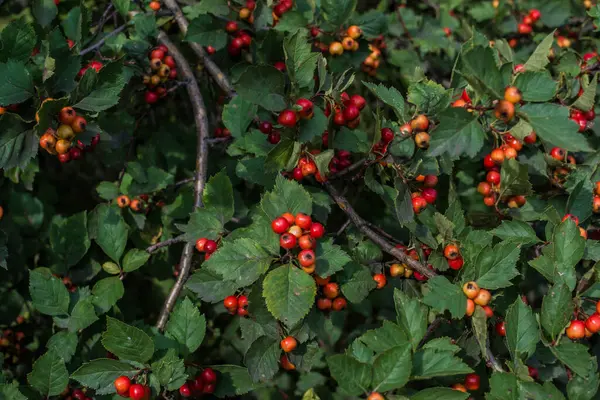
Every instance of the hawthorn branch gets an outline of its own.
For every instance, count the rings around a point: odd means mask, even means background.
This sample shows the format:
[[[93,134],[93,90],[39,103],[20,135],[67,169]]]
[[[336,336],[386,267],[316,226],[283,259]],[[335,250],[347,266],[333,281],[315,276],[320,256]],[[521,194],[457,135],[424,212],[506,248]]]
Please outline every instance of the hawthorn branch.
[[[202,46],[197,43],[190,42],[189,45],[201,61],[206,69],[216,82],[219,87],[225,92],[228,97],[234,97],[236,94],[233,87],[225,75],[206,53]],[[187,20],[176,1],[177,0],[165,0],[164,3],[174,16],[175,20],[179,27],[181,33],[185,36],[187,32],[189,24]]]
[[[496,359],[491,350],[489,343],[489,339],[488,339],[486,344],[486,348],[487,358],[489,364],[495,371],[500,372],[504,372],[504,370],[502,366]]]
[[[322,184],[340,208],[347,215],[357,228],[384,251],[394,257],[401,262],[407,264],[411,269],[415,270],[429,278],[436,276],[437,274],[419,262],[413,259],[397,248],[378,233],[373,230],[365,220],[360,217],[352,207],[347,199],[337,191],[331,183],[327,182]]]
[[[184,235],[179,235],[179,236],[159,242],[146,248],[146,252],[151,253],[155,252],[156,251],[161,248],[169,246],[174,244],[183,242],[184,240]]]
[[[104,37],[93,45],[87,48],[82,50],[79,55],[82,56],[96,50],[101,47],[103,46],[107,39],[118,34],[126,29],[129,25],[129,23],[122,25],[114,30],[105,35]]]
[[[173,44],[165,33],[161,31],[158,36],[158,41],[168,47],[169,53],[174,59],[183,78],[187,80],[187,89],[193,110],[197,135],[196,163],[194,187],[194,208],[203,207],[202,198],[207,176],[208,146],[207,142],[209,131],[207,113],[205,105],[197,82],[194,78],[194,73],[186,59],[175,45]],[[194,250],[194,243],[186,243],[183,250],[180,261],[180,265],[181,269],[177,279],[165,301],[156,324],[157,328],[162,331],[165,326],[169,316],[188,277],[191,269],[191,262]]]

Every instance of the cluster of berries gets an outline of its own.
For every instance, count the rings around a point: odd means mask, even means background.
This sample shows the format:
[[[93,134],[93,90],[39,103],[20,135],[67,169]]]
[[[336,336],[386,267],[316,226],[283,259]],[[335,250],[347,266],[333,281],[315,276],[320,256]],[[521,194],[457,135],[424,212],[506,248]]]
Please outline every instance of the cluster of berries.
[[[406,279],[407,278],[414,276],[416,280],[421,281],[425,281],[429,278],[417,271],[414,271],[409,267],[405,264],[392,264],[390,268],[390,275],[394,277],[403,275]],[[416,261],[420,260],[419,254],[415,248],[409,249],[406,245],[402,244],[396,244],[395,248],[399,249],[405,253],[409,257]],[[421,249],[423,253],[426,262],[432,252],[431,248],[424,244],[421,244]],[[429,269],[434,270],[433,266],[431,264],[427,264]],[[396,266],[393,268],[392,270],[392,266]]]
[[[328,165],[330,174],[334,174],[345,170],[352,165],[351,154],[349,151],[343,150],[337,150],[334,156]]]
[[[457,270],[461,269],[464,264],[464,260],[460,252],[459,247],[455,244],[447,244],[444,249],[444,256],[448,263],[449,268],[454,269],[452,270]]]
[[[194,397],[200,397],[204,394],[210,394],[214,393],[216,385],[217,380],[217,376],[215,371],[211,368],[207,367],[198,375],[194,379],[189,381],[185,383],[179,388],[179,392],[181,396],[185,398]]]
[[[595,184],[593,201],[592,205],[592,209],[595,214],[600,214],[600,181],[597,181]],[[1,212],[0,214],[0,219],[1,217]]]
[[[132,383],[129,377],[125,376],[120,376],[114,380],[114,385],[117,393],[122,397],[127,397],[133,400],[150,400],[151,390],[149,386],[137,383]]]
[[[528,14],[524,16],[520,22],[517,27],[518,33],[522,35],[527,35],[533,32],[533,25],[539,20],[541,16],[541,12],[537,9],[530,9]]]
[[[579,225],[579,218],[576,216],[571,214],[567,214],[562,218],[561,222],[563,222],[568,219],[571,219],[579,229],[580,235],[582,238],[587,239],[588,235],[587,234],[587,230]]]
[[[471,281],[463,284],[463,292],[467,298],[466,311],[466,315],[470,317],[475,311],[475,306],[481,306],[483,309],[487,317],[489,318],[493,316],[493,310],[488,305],[491,300],[491,294],[488,290],[480,288],[475,281]]]
[[[596,311],[591,315],[585,319],[585,321],[579,319],[575,319],[571,321],[569,325],[566,329],[566,333],[567,337],[573,340],[582,339],[585,337],[590,338],[594,333],[598,333],[600,330],[600,302],[596,302]]]
[[[72,146],[74,139],[76,135],[85,131],[87,127],[87,122],[85,118],[77,115],[76,111],[71,107],[63,107],[58,116],[60,124],[56,130],[50,127],[46,131],[40,138],[39,145],[50,154],[57,155],[60,162],[64,163],[82,158],[83,152],[87,148],[79,139],[76,146]],[[92,140],[90,149],[95,148],[100,138],[97,134]]]
[[[12,331],[14,330],[9,328],[2,331],[0,338],[0,350],[2,354],[0,358],[5,365],[16,365],[20,362],[25,361],[24,356],[30,354],[29,346],[31,341],[31,337],[26,337],[25,333],[21,330]],[[20,315],[17,319],[17,324],[24,321],[24,317]]]
[[[360,122],[360,113],[364,108],[366,104],[366,100],[361,96],[356,94],[351,96],[344,92],[341,95],[341,99],[342,105],[334,105],[334,112],[333,121],[336,126],[346,126],[351,129],[356,128]],[[331,107],[329,102],[325,110],[325,115],[329,117],[331,114]]]
[[[304,178],[313,175],[319,174],[318,177],[321,178],[317,168],[316,164],[312,158],[308,156],[304,156],[299,158],[297,165],[292,171],[292,176],[296,181],[300,181]],[[314,149],[311,154],[315,152]]]
[[[236,314],[243,317],[248,315],[248,309],[247,311],[248,303],[248,299],[246,295],[241,295],[237,296],[231,295],[226,297],[223,301],[223,306],[228,310],[230,314],[234,315]]]
[[[85,66],[80,69],[77,75],[78,78],[81,78],[86,73],[89,68],[93,69],[97,73],[100,71],[103,66],[103,63],[99,61],[93,60]],[[69,47],[71,48],[74,44],[75,43],[69,42]]]
[[[168,54],[168,48],[163,45],[159,45],[149,53],[150,65],[150,72],[143,77],[143,82],[146,86],[147,90],[145,93],[145,100],[147,104],[153,104],[166,95],[168,91],[164,84],[169,80],[175,80],[177,77],[177,73],[176,64],[174,58]]]
[[[311,274],[315,271],[316,256],[314,250],[316,246],[316,240],[322,237],[325,233],[324,226],[320,223],[312,221],[311,217],[303,213],[299,213],[294,216],[290,213],[285,213],[281,216],[276,218],[272,221],[271,226],[274,232],[280,235],[280,246],[286,250],[291,250],[299,246],[301,250],[297,256],[297,259],[301,267],[306,273]]]
[[[378,159],[383,157],[387,152],[388,146],[393,140],[395,136],[394,131],[390,128],[381,128],[380,134],[381,136],[380,141],[374,144],[371,151],[376,155]]]
[[[474,373],[466,375],[463,383],[459,383],[452,385],[452,389],[463,392],[471,391],[475,391],[479,390],[480,386],[480,376]]]
[[[413,210],[418,215],[422,210],[426,208],[428,204],[434,204],[437,198],[437,191],[434,187],[438,184],[438,180],[437,176],[433,175],[419,175],[414,179],[418,182],[423,184],[423,188],[419,191],[411,193],[411,199]]]
[[[423,149],[427,149],[429,146],[430,136],[428,130],[430,126],[430,122],[426,115],[420,114],[415,117],[408,123],[401,126],[400,129],[402,136],[414,135],[414,140],[417,147]]]
[[[62,394],[61,392],[61,397],[66,399],[69,400],[92,400],[92,398],[87,396],[85,391],[80,388],[71,389],[71,388],[67,386],[67,387]]]
[[[293,336],[288,336],[280,341],[280,346],[284,353],[281,357],[280,360],[283,369],[288,370],[295,370],[295,366],[289,359],[286,353],[292,352],[297,346],[297,341]]]
[[[568,155],[566,150],[559,147],[553,147],[549,152],[550,157],[562,163],[567,163],[572,165],[576,165],[576,158],[572,155]],[[552,177],[551,181],[556,185],[560,187],[563,183],[564,184],[570,172],[570,170],[563,165],[559,165],[553,167]]]
[[[206,260],[210,259],[211,255],[217,250],[218,245],[216,241],[209,239],[205,238],[201,238],[196,241],[195,246],[195,247],[200,253],[204,253],[204,259]]]
[[[496,118],[506,123],[512,120],[515,114],[515,104],[520,103],[522,99],[522,95],[521,91],[517,88],[513,86],[509,86],[505,88],[504,99],[498,101],[495,106],[494,111]]]
[[[228,45],[227,50],[230,56],[235,57],[239,56],[244,48],[248,49],[252,41],[252,37],[250,36],[248,32],[239,29],[238,23],[235,21],[228,21],[225,26],[226,32],[232,35],[235,35],[231,40]]]
[[[214,137],[217,138],[227,138],[231,136],[231,133],[229,129],[222,127],[217,127],[215,130]]]
[[[381,50],[386,48],[386,45],[384,41],[383,36],[381,36],[374,40],[369,46],[370,53],[361,64],[361,70],[371,76],[375,76],[380,65],[381,57]]]
[[[293,4],[294,6],[293,0],[279,0],[274,4],[272,12],[273,22],[273,26],[275,26],[281,17],[286,13],[293,8]]]
[[[583,132],[591,126],[590,124],[595,118],[595,112],[594,108],[593,108],[586,112],[579,110],[575,109],[571,110],[570,119],[577,123],[579,128],[579,132]]]
[[[333,310],[334,311],[341,311],[347,307],[347,302],[345,298],[340,295],[339,285],[334,282],[330,282],[331,277],[323,278],[315,275],[315,280],[321,292],[321,296],[317,300],[317,308],[323,311]]]
[[[457,108],[466,107],[466,108],[470,107],[472,102],[468,93],[464,88],[463,90],[460,97],[451,104],[451,106]]]
[[[583,55],[581,65],[581,69],[586,68],[588,67],[588,63],[592,62],[595,63],[599,61],[599,59],[598,61],[599,56],[597,52],[588,52]]]
[[[328,51],[331,55],[336,56],[342,55],[346,51],[356,52],[359,48],[358,40],[362,34],[362,30],[357,25],[352,25],[346,29],[344,36],[341,39],[341,41],[334,41],[327,45],[318,41],[313,42],[320,50]],[[311,36],[316,37],[320,34],[320,30],[316,27],[311,28]]]
[[[299,98],[292,109],[288,109],[281,111],[278,117],[278,124],[284,127],[288,127],[289,128],[294,127],[297,123],[299,118],[302,119],[311,119],[314,114],[313,108],[314,106],[312,101],[308,99],[304,98]],[[261,129],[261,132],[268,134],[271,134],[272,132],[268,133]]]
[[[77,289],[77,285],[74,284],[70,278],[66,276],[61,278],[59,275],[55,274],[52,275],[60,279],[65,287],[70,293],[74,293]]]
[[[245,6],[240,9],[238,13],[239,18],[242,20],[246,20],[249,24],[253,24],[254,20],[253,10],[254,11],[256,7],[256,1],[254,0],[246,0],[245,5]]]
[[[148,200],[148,195],[140,195],[139,198],[135,198],[132,200],[126,195],[121,195],[117,197],[116,201],[119,208],[125,208],[129,207],[133,212],[138,212],[144,209],[144,205]]]

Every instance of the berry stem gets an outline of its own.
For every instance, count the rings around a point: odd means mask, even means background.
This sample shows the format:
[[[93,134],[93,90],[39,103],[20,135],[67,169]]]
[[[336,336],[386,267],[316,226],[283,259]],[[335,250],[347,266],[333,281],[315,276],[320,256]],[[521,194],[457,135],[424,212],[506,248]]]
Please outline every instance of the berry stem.
[[[155,252],[156,251],[161,248],[169,246],[173,244],[180,243],[184,241],[184,235],[179,235],[179,236],[159,242],[150,246],[146,248],[146,252],[151,253]]]

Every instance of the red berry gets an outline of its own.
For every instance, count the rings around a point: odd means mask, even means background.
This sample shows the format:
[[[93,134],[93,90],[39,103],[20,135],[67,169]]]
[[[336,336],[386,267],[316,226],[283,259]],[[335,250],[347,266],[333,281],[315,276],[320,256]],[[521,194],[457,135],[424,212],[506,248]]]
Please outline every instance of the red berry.
[[[310,216],[307,215],[302,213],[298,213],[295,218],[295,224],[297,225],[304,230],[306,230],[310,229],[312,224],[312,220]]]
[[[207,240],[204,246],[204,249],[206,253],[210,254],[214,253],[217,249],[217,243],[213,240]]]
[[[501,177],[500,173],[496,171],[489,171],[486,176],[486,181],[489,183],[493,185],[497,185],[500,183]]]
[[[72,391],[72,397],[77,400],[85,400],[86,396],[84,392],[80,389],[79,388]]]
[[[143,400],[146,394],[146,391],[143,385],[139,384],[132,384],[129,390],[129,397],[133,400]]]
[[[287,231],[290,227],[288,222],[285,218],[281,217],[279,217],[272,221],[271,226],[274,232],[278,234],[281,234]]]
[[[281,135],[279,131],[274,131],[268,135],[267,140],[269,143],[273,144],[277,144],[279,143],[281,139]]]
[[[59,154],[58,156],[58,160],[62,163],[67,163],[71,160],[70,155],[70,153],[65,153],[63,154]]]
[[[413,211],[417,214],[421,212],[427,205],[428,204],[426,200],[421,196],[417,196],[412,198],[412,203]]]
[[[114,384],[117,394],[124,396],[128,394],[131,384],[131,383],[130,379],[126,376],[119,376],[114,382]]]
[[[225,28],[226,32],[230,33],[234,33],[239,29],[236,21],[228,21],[225,26]]]
[[[343,116],[346,121],[352,121],[359,117],[360,113],[360,111],[358,107],[354,105],[348,105],[343,111]]]
[[[392,141],[394,138],[394,132],[389,128],[384,128],[382,129],[381,130],[381,139],[384,143],[388,143]]]
[[[437,193],[436,189],[432,188],[424,188],[422,191],[421,195],[425,200],[428,204],[434,204],[437,198]]]
[[[217,377],[216,373],[212,368],[208,367],[202,371],[201,376],[203,380],[206,384],[211,384],[216,382],[217,381]]]
[[[267,134],[267,135],[271,133],[273,128],[272,123],[268,121],[263,121],[259,123],[259,129],[263,134]]]
[[[313,238],[318,239],[322,237],[324,235],[325,231],[324,227],[321,223],[315,222],[311,224],[310,230],[310,234]]]
[[[312,116],[313,112],[313,102],[305,98],[301,98],[296,101],[296,105],[300,105],[301,109],[298,113],[301,118],[309,118]]]
[[[532,26],[524,23],[520,23],[519,25],[518,23],[518,30],[519,34],[525,35],[531,33],[533,29]]]
[[[293,351],[297,346],[297,342],[295,338],[291,336],[288,336],[281,340],[280,345],[283,351],[287,353]]]
[[[275,68],[282,72],[285,72],[286,68],[286,67],[285,63],[281,61],[278,61],[273,64],[273,65]]]
[[[448,264],[451,269],[455,270],[459,270],[464,265],[464,261],[462,257],[459,256],[458,258],[450,260],[448,260]]]
[[[528,367],[528,373],[530,377],[534,379],[538,379],[539,374],[537,368],[529,366]]]
[[[302,180],[304,177],[303,172],[302,174],[302,169],[298,167],[297,167],[293,169],[292,174],[293,178],[298,181]]]
[[[334,299],[332,305],[332,309],[335,311],[341,311],[341,310],[346,308],[347,306],[347,302],[345,298],[341,297],[338,297]],[[328,300],[330,299],[325,299]]]
[[[292,249],[296,246],[297,242],[297,238],[293,235],[289,233],[285,233],[280,236],[280,246],[285,249]]]
[[[229,296],[228,296],[223,300],[223,304],[226,309],[231,310],[238,308],[238,300],[235,296],[231,295]]]
[[[203,393],[208,394],[210,394],[214,392],[216,387],[216,385],[211,383],[212,384],[206,384],[203,389]]]
[[[295,126],[297,122],[297,118],[296,113],[292,110],[287,109],[289,110],[284,110],[279,114],[278,119],[278,123],[286,127],[291,127]]]
[[[505,322],[503,321],[499,321],[495,326],[496,333],[500,336],[504,337],[506,334]]]
[[[306,267],[312,266],[315,262],[316,257],[314,251],[311,249],[307,249],[301,251],[298,256],[298,259],[301,266]]]
[[[550,154],[551,157],[557,160],[563,161],[565,156],[565,150],[559,147],[555,147],[551,149]]]
[[[148,104],[152,104],[156,103],[159,99],[159,95],[155,92],[151,91],[146,91],[145,94],[145,102]]]
[[[333,119],[334,124],[340,126],[346,125],[346,120],[344,116],[343,112],[339,111],[341,112],[336,112]]]
[[[319,298],[317,301],[317,307],[321,310],[325,311],[331,309],[332,307],[332,303],[331,299],[327,298]]]
[[[572,320],[569,326],[567,327],[566,332],[567,337],[568,337],[573,340],[585,338],[585,331],[586,327],[583,321],[577,320]]]
[[[192,395],[192,391],[188,383],[184,383],[179,389],[179,392],[181,396],[185,398],[193,396]]]
[[[591,121],[595,119],[595,111],[593,108],[588,111],[584,113],[583,112],[583,116],[587,121]]]
[[[589,331],[593,333],[597,333],[600,329],[600,314],[596,313],[593,313],[593,314],[589,316],[585,322],[585,326]]]
[[[387,280],[384,274],[378,273],[380,274],[377,274],[373,275],[373,279],[376,283],[377,284],[376,288],[379,289],[381,289],[386,285],[387,281]]]
[[[470,391],[475,391],[479,389],[480,385],[480,376],[476,374],[472,373],[467,375],[466,375],[464,384],[466,388]]]
[[[358,107],[359,110],[361,110],[365,107],[366,103],[366,100],[362,96],[355,94],[350,97],[349,102],[357,107]]]
[[[163,49],[156,48],[150,52],[149,57],[150,60],[154,59],[158,59],[163,60],[163,59],[165,56],[165,51],[161,50]]]
[[[73,160],[78,160],[82,158],[82,150],[77,147],[72,147],[69,151],[70,158]]]
[[[541,15],[541,12],[537,9],[532,9],[529,11],[529,15],[534,22],[540,19]]]
[[[496,167],[496,164],[492,158],[490,154],[489,154],[484,157],[483,165],[484,163],[484,168],[489,169]]]
[[[327,283],[323,288],[323,293],[327,299],[335,299],[339,294],[339,287],[337,283],[331,282],[332,283]]]

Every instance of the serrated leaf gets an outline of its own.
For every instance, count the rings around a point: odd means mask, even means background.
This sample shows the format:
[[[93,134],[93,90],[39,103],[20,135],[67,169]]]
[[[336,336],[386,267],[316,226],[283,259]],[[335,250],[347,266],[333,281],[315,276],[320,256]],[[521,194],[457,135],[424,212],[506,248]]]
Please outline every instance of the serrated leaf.
[[[411,84],[408,89],[407,101],[417,106],[417,110],[422,113],[432,116],[435,115],[444,110],[449,106],[451,100],[452,92],[451,90],[446,90],[442,85],[430,80],[426,80]]]
[[[56,16],[58,12],[56,3],[52,0],[34,0],[32,3],[31,10],[34,16],[37,21],[42,27],[46,27],[48,25],[53,21]]]
[[[414,221],[415,214],[412,205],[411,194],[410,187],[400,179],[396,179],[394,182],[394,187],[398,193],[393,197],[394,209],[394,213],[397,219],[400,224],[405,224]],[[387,186],[382,186],[385,188]]]
[[[396,288],[394,290],[394,300],[398,324],[400,325],[409,336],[412,344],[413,350],[415,350],[424,336],[427,330],[427,315],[428,311],[426,306],[420,302],[418,298],[410,298],[402,291]]]
[[[75,354],[78,342],[78,338],[76,332],[63,331],[59,331],[50,338],[46,344],[46,348],[49,350],[53,350],[62,357],[66,364],[70,361]]]
[[[522,221],[514,220],[503,220],[500,226],[499,226],[490,232],[504,241],[511,241],[511,242],[523,245],[529,245],[534,244],[540,241],[530,224]]]
[[[447,154],[453,158],[457,158],[463,155],[474,157],[478,154],[483,145],[485,134],[482,126],[479,122],[477,116],[462,108],[451,108],[444,111],[439,115],[440,123],[432,133],[428,154],[432,157]]]
[[[10,384],[0,384],[0,398],[8,400],[27,400],[27,398],[20,392],[18,388],[19,386],[18,382],[14,381]]]
[[[349,395],[359,395],[365,393],[371,384],[372,376],[372,366],[362,363],[347,355],[343,354],[337,354],[327,358],[327,362],[332,378],[337,382],[340,389]]]
[[[212,176],[208,181],[205,188],[203,196],[205,207],[215,209],[223,225],[231,220],[234,214],[234,201],[232,184],[225,170],[223,170]]]
[[[204,267],[209,271],[219,275],[228,281],[234,281],[237,287],[241,287],[249,285],[253,283],[261,277],[268,269],[271,263],[272,258],[259,244],[252,240],[247,238],[242,238],[231,242],[227,242],[212,255],[209,260],[204,262]]]
[[[102,394],[115,393],[114,380],[120,376],[128,376],[130,378],[139,373],[137,369],[129,364],[112,359],[96,359],[84,364],[71,374],[71,378],[86,387],[96,390],[98,394]]]
[[[444,351],[438,351],[434,349],[425,349],[419,351],[414,354],[413,362],[412,379],[428,379],[434,377],[472,373],[474,371],[458,357],[454,356],[454,352]]]
[[[327,129],[328,119],[320,108],[314,108],[313,113],[313,117],[309,119],[302,119],[299,123],[299,130],[300,134],[297,141],[304,142],[312,141],[315,137],[321,137],[325,130]]]
[[[371,290],[375,289],[376,284],[372,277],[370,270],[366,267],[353,261],[345,265],[343,273],[339,280],[341,291],[348,300],[353,303],[359,303],[367,297]]]
[[[223,124],[229,129],[233,137],[240,137],[247,129],[257,112],[257,106],[245,100],[241,96],[237,96],[224,106],[222,116]]]
[[[549,289],[548,293],[544,296],[541,311],[541,324],[544,329],[550,336],[552,340],[555,340],[568,324],[571,319],[573,310],[573,305],[571,293],[569,289],[564,283],[560,282]]]
[[[199,44],[203,46],[211,46],[215,48],[215,50],[222,50],[227,44],[227,34],[223,28],[222,22],[213,18],[208,15],[200,15],[190,20],[187,32],[185,38],[186,41]]]
[[[515,302],[508,308],[505,321],[507,346],[509,349],[513,358],[515,359],[523,357],[526,358],[534,353],[536,346],[539,341],[539,328],[535,317],[530,307],[525,304],[519,297]]]
[[[597,89],[598,73],[596,73],[593,77],[590,83],[585,87],[582,95],[578,97],[576,101],[571,106],[580,110],[588,111],[594,107],[595,103],[595,98]]]
[[[432,388],[428,388],[420,391],[410,397],[410,400],[433,400],[431,399],[440,400],[465,400],[469,397],[469,393],[464,393],[460,391],[449,388],[437,387]]]
[[[350,256],[337,245],[333,244],[333,240],[328,240],[326,241],[318,242],[316,250],[316,266],[315,273],[321,277],[325,278],[343,269],[344,265],[351,261]]]
[[[380,328],[368,330],[356,340],[364,344],[369,349],[376,353],[381,353],[398,346],[404,346],[409,343],[409,339],[406,333],[402,327],[390,321],[384,321],[382,326]]]
[[[142,330],[124,323],[112,317],[107,317],[107,329],[102,335],[102,343],[106,349],[121,359],[143,363],[149,360],[152,356],[154,352],[154,344],[151,338]]]
[[[265,65],[249,66],[236,82],[235,88],[239,96],[242,96],[245,100],[258,105],[268,110],[277,112],[283,110],[286,106],[286,101],[284,97],[285,81],[285,75],[272,66]],[[219,26],[220,31],[225,35],[221,26]]]
[[[183,11],[188,18],[191,19],[197,18],[198,15],[205,14],[209,13],[215,15],[227,15],[230,10],[228,6],[224,4],[219,0],[203,0],[202,2],[196,3],[192,5],[183,7]]]
[[[287,212],[294,214],[301,212],[311,216],[312,212],[312,200],[310,195],[301,185],[294,181],[290,180],[278,175],[276,179],[276,184],[272,191],[264,194],[261,203],[262,209],[268,217],[272,220]]]
[[[600,382],[600,376],[597,371],[597,360],[594,356],[588,363],[588,370],[585,376],[574,375],[567,385],[567,392],[569,400],[592,400],[597,393]]]
[[[123,258],[123,272],[132,272],[138,269],[144,265],[148,261],[150,254],[143,250],[133,248],[128,251]]]
[[[411,353],[411,348],[409,345],[395,347],[377,356],[373,363],[373,380],[372,385],[375,389],[383,392],[401,388],[408,382],[412,368]]]
[[[73,308],[68,322],[68,328],[71,332],[75,332],[86,328],[98,320],[94,307],[92,303],[92,298],[88,297],[84,298],[80,298]]]
[[[329,173],[329,165],[335,154],[334,150],[329,149],[318,154],[314,157],[314,161],[317,167],[318,172],[323,176],[327,176]]]
[[[560,147],[570,151],[593,151],[585,137],[577,132],[578,128],[575,122],[569,119],[569,108],[553,104],[535,104],[531,103],[523,106],[520,111],[521,111],[541,140],[551,145]]]
[[[30,270],[29,291],[34,307],[40,312],[47,315],[56,316],[66,315],[68,311],[69,301],[70,301],[68,292],[61,280],[51,274],[49,270],[41,269]]]
[[[249,374],[248,369],[240,366],[232,365],[217,365],[211,367],[220,373],[217,387],[214,395],[220,398],[227,397],[232,397],[236,395],[241,395],[257,389],[261,386],[254,383]]]
[[[570,194],[567,203],[566,209],[568,213],[578,217],[580,221],[584,221],[591,216],[593,212],[592,207],[592,202],[588,199],[593,198],[594,187],[588,176],[586,176],[577,182],[574,187],[567,188]]]
[[[107,65],[103,66],[98,75],[97,81],[92,91],[76,103],[72,107],[92,112],[99,112],[110,108],[118,103],[121,92],[128,81],[131,75],[121,63],[114,62]]]
[[[554,81],[549,72],[536,72],[527,71],[518,74],[514,84],[522,93],[522,97],[524,101],[539,102],[543,102],[551,100],[556,94],[558,83]]]
[[[184,240],[188,242],[194,242],[200,238],[217,238],[223,230],[223,225],[217,215],[216,210],[204,208],[199,208],[192,213],[188,222],[186,225],[180,224],[174,224],[178,229],[184,233]]]
[[[278,342],[272,338],[264,336],[257,339],[248,350],[245,356],[244,362],[248,368],[248,372],[254,382],[263,382],[272,378],[279,369],[279,365],[278,364],[281,352],[281,349]]]
[[[115,183],[106,181],[101,181],[96,188],[96,191],[100,197],[104,200],[112,200],[116,198],[119,194],[119,189]]]
[[[200,299],[206,302],[215,303],[222,301],[227,296],[234,292],[238,287],[236,282],[234,281],[223,280],[223,278],[203,268],[195,271],[190,277],[186,283],[187,288],[197,294]]]
[[[295,159],[297,161],[301,148],[300,143],[295,141],[290,138],[283,138],[276,146],[271,149],[266,158],[264,168],[269,171],[278,171],[287,169],[288,165],[293,164]]]
[[[405,122],[404,113],[405,103],[404,99],[402,95],[396,88],[392,87],[387,88],[383,84],[375,85],[375,84],[363,81],[362,83],[376,96],[382,101],[393,109],[399,121]]]
[[[562,340],[558,346],[551,346],[550,349],[556,357],[578,375],[583,377],[587,376],[589,363],[591,358],[590,354],[588,352],[588,347],[582,344],[573,342],[566,340]]]
[[[428,280],[427,284],[428,290],[422,300],[425,304],[440,312],[447,310],[451,313],[453,318],[461,318],[465,315],[466,305],[466,299],[460,287],[451,283],[445,276],[437,276]]]
[[[507,159],[503,164],[501,172],[500,192],[500,196],[521,195],[527,195],[532,193],[532,186],[529,181],[528,170],[527,166],[521,164],[514,159]]]
[[[62,218],[57,215],[52,221],[49,234],[50,244],[55,255],[65,267],[69,268],[79,262],[87,252],[90,246],[91,242],[88,236],[87,225],[87,213],[84,211],[66,218]]]
[[[367,133],[363,131],[359,130],[351,130],[343,126],[339,131],[335,133],[334,142],[334,146],[336,149],[340,149],[358,153],[364,153],[369,151],[371,147],[368,137]]]
[[[502,75],[496,63],[494,55],[494,50],[489,47],[476,46],[461,54],[460,61],[457,66],[457,71],[477,92],[480,96],[486,94],[493,98],[503,98],[504,87],[505,85]]]
[[[125,293],[125,290],[122,282],[120,278],[115,276],[116,277],[111,277],[100,280],[95,284],[92,290],[93,302],[96,307],[103,313],[107,312],[122,298]]]
[[[314,83],[313,77],[317,62],[318,54],[311,51],[311,45],[306,41],[304,31],[300,30],[293,35],[284,39],[284,49],[286,66],[286,70],[294,87],[300,88],[307,87]]]
[[[39,142],[33,131],[15,114],[5,114],[0,117],[0,128],[2,135],[0,138],[0,168],[9,169],[9,168],[18,167],[22,168],[26,166],[33,157],[38,153]]]
[[[195,352],[201,344],[204,338],[206,329],[206,321],[204,315],[201,315],[197,307],[186,297],[183,301],[178,304],[170,315],[166,328],[166,335],[178,341],[186,350],[182,353],[185,355]]]
[[[475,311],[471,317],[471,322],[473,329],[475,338],[479,346],[481,353],[481,357],[487,360],[488,356],[486,348],[488,339],[487,321],[487,317],[485,312],[482,307],[475,307]]]
[[[4,62],[10,59],[17,61],[26,61],[30,58],[31,53],[35,46],[36,42],[36,35],[33,26],[26,22],[25,18],[20,18],[10,22],[10,23],[3,28],[0,38],[2,45],[2,53],[0,56],[0,61]]]
[[[539,71],[544,70],[550,61],[548,57],[554,40],[554,32],[552,32],[543,39],[523,66],[524,71]]]
[[[330,23],[334,26],[338,26],[344,24],[352,15],[355,9],[357,4],[357,0],[341,0],[337,1],[333,0],[326,0],[321,3],[322,10],[324,14],[324,18]]]
[[[490,289],[497,289],[507,287],[511,285],[510,280],[519,275],[519,271],[516,268],[516,263],[520,255],[520,245],[515,246],[515,244],[509,241],[503,241],[498,244],[492,249],[482,251],[479,255],[475,264],[476,272],[475,279],[480,287]]]
[[[268,309],[274,317],[281,321],[289,327],[293,327],[303,318],[308,314],[314,303],[316,292],[316,287],[314,279],[309,275],[300,269],[292,265],[283,265],[271,271],[264,279],[262,295],[265,299]]]
[[[152,364],[152,371],[157,377],[160,384],[166,387],[167,390],[177,390],[185,383],[188,376],[183,359],[178,358],[175,349],[169,349],[163,357]]]
[[[117,263],[120,263],[120,258],[124,251],[126,246],[128,233],[128,228],[122,216],[116,207],[111,207],[107,205],[102,205],[97,210],[97,219],[102,222],[97,226],[95,241],[110,258]]]
[[[54,350],[50,350],[34,362],[32,372],[27,375],[28,383],[44,396],[55,396],[60,394],[67,387],[69,376],[65,365],[65,361]]]
[[[112,3],[121,16],[126,17],[129,10],[130,5],[130,1],[126,0],[111,0]]]
[[[579,229],[571,219],[567,219],[555,227],[553,235],[554,249],[554,254],[555,276],[560,276],[572,291],[575,285],[575,267],[582,258],[585,250],[585,240],[580,235]]]

